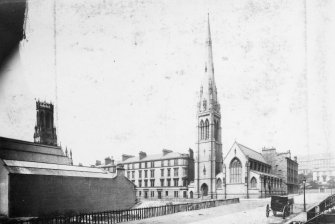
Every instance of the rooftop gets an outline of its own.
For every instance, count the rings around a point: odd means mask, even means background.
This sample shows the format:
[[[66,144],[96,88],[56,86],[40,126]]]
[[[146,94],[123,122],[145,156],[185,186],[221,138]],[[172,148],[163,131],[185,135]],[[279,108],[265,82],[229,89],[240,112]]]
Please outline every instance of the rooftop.
[[[118,162],[119,164],[126,163],[140,162],[147,161],[152,161],[169,159],[180,158],[188,158],[189,156],[189,154],[174,152],[170,152],[166,154],[165,155],[161,153],[161,154],[150,154],[141,159],[140,158],[139,156],[129,158],[123,161]]]
[[[43,163],[12,160],[3,160],[4,163],[7,169],[10,173],[20,174],[33,175],[39,175],[62,176],[82,177],[105,178],[114,178],[117,174],[112,174],[101,169],[97,168],[86,167],[78,166],[63,165]]]
[[[243,145],[237,142],[236,143],[243,153],[250,158],[254,160],[259,161],[265,164],[268,164],[265,160],[261,153],[258,152]]]

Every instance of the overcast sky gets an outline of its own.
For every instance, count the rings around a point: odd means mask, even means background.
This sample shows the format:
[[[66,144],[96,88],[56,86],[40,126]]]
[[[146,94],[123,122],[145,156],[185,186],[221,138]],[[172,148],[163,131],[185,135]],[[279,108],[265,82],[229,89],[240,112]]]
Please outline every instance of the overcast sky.
[[[195,149],[196,135],[196,108],[201,81],[204,74],[207,11],[210,13],[215,73],[219,101],[221,105],[223,154],[227,152],[235,140],[258,151],[263,147],[276,147],[278,151],[290,150],[295,155],[333,151],[335,144],[335,105],[334,20],[335,2],[330,0],[301,1],[281,0],[187,0],[76,0],[57,0],[56,5],[56,21],[54,17],[53,0],[28,0],[28,14],[26,26],[27,39],[22,41],[20,51],[8,66],[0,80],[0,136],[32,141],[36,117],[35,98],[55,102],[57,110],[57,130],[59,143],[72,149],[75,163],[93,164],[96,159],[103,160],[107,155],[119,159],[122,153],[137,155],[140,150],[149,153],[160,153],[163,148],[184,153],[190,148]],[[54,24],[56,24],[56,43],[54,37]]]

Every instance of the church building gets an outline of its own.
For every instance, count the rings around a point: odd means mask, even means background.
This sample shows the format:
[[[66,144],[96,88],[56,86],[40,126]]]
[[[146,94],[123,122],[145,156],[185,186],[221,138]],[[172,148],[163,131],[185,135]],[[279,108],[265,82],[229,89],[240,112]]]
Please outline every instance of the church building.
[[[206,47],[206,55],[204,73],[204,77],[200,89],[200,95],[197,110],[197,144],[195,152],[195,174],[194,181],[189,186],[188,193],[191,198],[192,194],[196,198],[210,199],[219,198],[233,198],[237,197],[241,198],[260,197],[264,197],[275,194],[282,194],[283,183],[281,178],[271,172],[271,165],[267,163],[262,154],[255,151],[236,142],[224,157],[222,153],[221,124],[221,114],[214,74],[214,68],[210,23],[208,17]]]
[[[206,47],[206,56],[204,72],[204,77],[200,89],[200,96],[197,109],[197,141],[195,163],[195,174],[194,183],[189,186],[189,195],[194,195],[195,198],[217,198],[216,183],[216,175],[222,172],[222,155],[221,132],[221,120],[220,105],[217,96],[217,90],[215,82],[211,35],[209,18],[208,17]]]

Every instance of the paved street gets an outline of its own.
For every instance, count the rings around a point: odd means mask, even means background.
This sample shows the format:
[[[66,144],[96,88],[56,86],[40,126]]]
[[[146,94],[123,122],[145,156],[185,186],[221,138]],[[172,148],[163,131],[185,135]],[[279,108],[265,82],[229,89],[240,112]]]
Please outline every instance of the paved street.
[[[209,223],[213,224],[218,223],[223,224],[227,223],[228,224],[240,223],[247,224],[255,224],[264,223],[268,224],[273,223],[285,223],[290,219],[296,216],[302,211],[303,207],[303,199],[302,195],[298,195],[300,196],[295,196],[294,214],[284,220],[282,219],[281,214],[275,217],[271,211],[268,219],[265,215],[265,209],[266,205],[270,202],[270,199],[265,199],[243,200],[243,198],[239,204],[234,204],[221,206],[213,208],[194,211],[188,212],[178,213],[170,215],[158,217],[136,221],[128,222],[128,224],[167,224],[171,223],[176,224],[205,224]],[[309,207],[327,196],[324,194],[309,194],[306,198]]]

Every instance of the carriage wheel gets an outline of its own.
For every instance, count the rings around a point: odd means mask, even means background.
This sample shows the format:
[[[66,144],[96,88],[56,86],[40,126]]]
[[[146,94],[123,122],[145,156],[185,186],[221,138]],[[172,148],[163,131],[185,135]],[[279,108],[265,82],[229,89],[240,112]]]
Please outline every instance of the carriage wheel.
[[[267,203],[266,210],[266,217],[270,217],[269,216],[270,209],[268,204]]]

